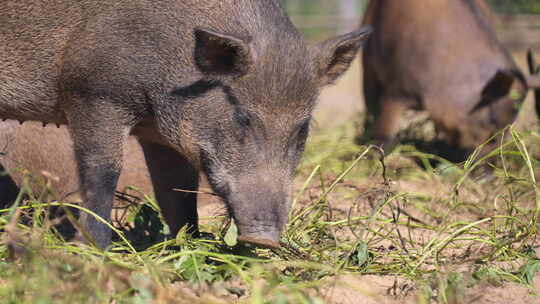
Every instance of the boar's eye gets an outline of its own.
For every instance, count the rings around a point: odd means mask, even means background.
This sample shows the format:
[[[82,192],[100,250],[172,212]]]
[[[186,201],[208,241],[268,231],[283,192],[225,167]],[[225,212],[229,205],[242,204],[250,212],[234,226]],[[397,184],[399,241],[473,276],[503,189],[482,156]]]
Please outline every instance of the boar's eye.
[[[238,110],[237,110],[234,115],[234,118],[237,123],[242,127],[245,128],[250,126],[251,124],[251,120],[248,114],[242,111]]]

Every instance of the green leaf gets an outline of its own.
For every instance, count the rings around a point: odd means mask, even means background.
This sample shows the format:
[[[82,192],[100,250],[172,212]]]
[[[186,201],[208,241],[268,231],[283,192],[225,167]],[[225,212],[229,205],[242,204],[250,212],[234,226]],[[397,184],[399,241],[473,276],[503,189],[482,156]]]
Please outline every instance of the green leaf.
[[[512,89],[510,92],[510,98],[513,100],[519,100],[523,97],[522,96],[521,92],[515,89]]]
[[[351,257],[351,260],[353,264],[357,266],[361,266],[367,263],[369,256],[368,248],[367,244],[363,241],[358,241],[358,243],[356,247],[356,249]]]
[[[525,282],[530,285],[534,284],[533,283],[536,272],[540,272],[540,259],[531,259],[524,265],[523,265],[519,271],[520,275]]]
[[[238,241],[238,231],[237,227],[234,222],[235,221],[231,221],[231,223],[224,237],[224,241],[228,246],[233,247],[237,245]]]
[[[487,268],[482,268],[476,271],[472,274],[473,283],[471,284],[476,284],[483,281],[487,282],[492,285],[496,287],[501,287],[503,284],[504,280],[499,273],[498,273],[496,269],[485,267]],[[468,287],[471,287],[475,285],[472,285]]]

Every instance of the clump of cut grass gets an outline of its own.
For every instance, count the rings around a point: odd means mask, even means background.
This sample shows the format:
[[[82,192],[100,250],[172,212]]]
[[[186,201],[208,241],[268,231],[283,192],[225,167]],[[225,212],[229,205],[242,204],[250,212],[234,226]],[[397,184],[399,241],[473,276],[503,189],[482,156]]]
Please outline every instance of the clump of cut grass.
[[[384,276],[407,282],[406,287],[394,286],[396,298],[414,293],[417,303],[459,303],[466,299],[468,289],[478,284],[503,285],[509,282],[531,287],[540,268],[537,255],[540,203],[537,182],[539,163],[529,151],[534,150],[538,135],[534,132],[520,133],[508,128],[509,140],[484,158],[474,155],[464,163],[455,164],[417,150],[411,146],[400,146],[383,161],[377,147],[352,145],[352,125],[333,130],[317,131],[308,144],[305,159],[299,169],[290,220],[282,239],[283,249],[273,250],[234,246],[234,229],[225,216],[204,219],[201,229],[207,234],[199,239],[193,239],[183,231],[173,238],[168,237],[168,229],[159,216],[157,203],[146,195],[128,196],[127,202],[119,207],[114,225],[115,240],[109,251],[103,252],[84,245],[67,242],[57,227],[59,220],[49,217],[52,206],[87,212],[84,208],[56,201],[48,202],[25,186],[15,205],[0,211],[0,227],[3,231],[0,249],[0,297],[10,303],[331,303],[333,298],[326,292],[331,281],[351,275]],[[480,168],[488,168],[488,174],[478,174]],[[66,218],[73,215],[66,211]]]

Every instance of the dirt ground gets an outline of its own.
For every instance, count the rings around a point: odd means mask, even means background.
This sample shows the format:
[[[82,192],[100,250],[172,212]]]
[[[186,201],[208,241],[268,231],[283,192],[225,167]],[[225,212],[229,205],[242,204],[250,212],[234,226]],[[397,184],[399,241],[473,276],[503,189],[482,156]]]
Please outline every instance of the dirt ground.
[[[325,301],[329,304],[412,304],[422,303],[418,287],[404,279],[387,276],[356,276],[350,275],[335,279],[334,278],[325,291]],[[519,285],[513,284],[505,284],[499,287],[494,287],[487,284],[481,284],[473,288],[465,290],[461,300],[454,302],[449,302],[455,304],[469,303],[482,304],[536,304],[540,303],[540,295],[533,295],[530,290]],[[534,290],[540,291],[540,276],[537,276]]]

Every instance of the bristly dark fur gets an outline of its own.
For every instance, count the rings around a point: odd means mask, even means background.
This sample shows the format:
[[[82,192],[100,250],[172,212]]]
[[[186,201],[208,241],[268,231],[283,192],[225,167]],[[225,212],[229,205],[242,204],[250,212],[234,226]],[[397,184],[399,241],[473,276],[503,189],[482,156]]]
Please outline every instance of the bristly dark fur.
[[[188,86],[179,88],[175,88],[170,94],[176,95],[184,100],[199,97],[205,94],[214,88],[222,86],[221,82],[211,80],[201,79]]]

